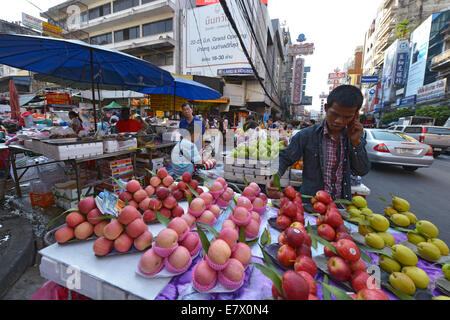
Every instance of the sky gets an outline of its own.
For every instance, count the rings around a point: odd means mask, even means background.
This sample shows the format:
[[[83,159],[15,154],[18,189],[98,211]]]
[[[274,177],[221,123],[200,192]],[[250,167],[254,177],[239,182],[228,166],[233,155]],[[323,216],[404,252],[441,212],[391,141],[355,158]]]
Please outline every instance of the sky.
[[[377,0],[269,0],[268,10],[271,19],[278,19],[285,22],[291,33],[292,42],[296,42],[298,35],[302,33],[306,35],[306,42],[312,42],[316,45],[314,55],[305,56],[305,66],[311,66],[311,72],[307,75],[306,96],[313,96],[313,106],[305,109],[320,110],[320,100],[319,95],[323,92],[328,93],[329,88],[327,84],[328,76],[337,66],[341,70],[349,58],[353,57],[355,48],[359,45],[364,45],[364,36],[373,20],[376,16],[377,10],[383,1]]]
[[[319,110],[320,106],[319,95],[323,92],[328,92],[329,87],[327,83],[328,76],[337,66],[342,70],[345,62],[354,55],[354,51],[357,46],[364,44],[364,36],[376,14],[378,8],[384,0],[269,0],[268,10],[271,19],[280,19],[281,22],[285,21],[291,33],[293,43],[301,32],[306,35],[306,42],[312,42],[316,45],[314,55],[305,56],[305,65],[311,67],[311,71],[307,76],[306,95],[313,96],[313,102],[312,109]],[[23,12],[39,18],[40,12],[37,7],[44,11],[53,6],[63,2],[63,0],[14,0],[14,6],[2,7],[0,14],[0,19],[11,21],[21,21]],[[3,4],[7,0],[0,0]]]

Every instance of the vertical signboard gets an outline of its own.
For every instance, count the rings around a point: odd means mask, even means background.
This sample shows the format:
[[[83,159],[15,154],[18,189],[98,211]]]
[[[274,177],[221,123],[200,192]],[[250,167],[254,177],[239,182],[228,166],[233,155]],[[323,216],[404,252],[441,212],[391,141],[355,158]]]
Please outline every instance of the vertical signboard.
[[[403,86],[405,81],[405,77],[409,47],[409,41],[405,39],[398,41],[396,60],[394,72],[394,81],[393,81],[395,86]]]
[[[22,13],[22,21],[23,25],[32,29],[38,30],[38,31],[42,32],[42,20],[29,15],[25,13]]]
[[[297,58],[295,61],[293,71],[293,79],[292,100],[292,104],[297,105],[301,103],[302,99],[302,85],[303,81],[304,65],[304,59],[302,58]]]
[[[418,27],[412,33],[410,39],[411,39],[410,62],[405,96],[411,96],[417,94],[418,89],[423,86],[426,68],[427,57],[428,55],[429,40],[431,29],[432,20],[432,16],[427,19]]]
[[[394,68],[394,63],[398,41],[397,40],[393,43],[386,49],[384,59],[381,84],[382,86],[382,93],[383,101],[388,101],[391,99],[391,95],[393,86]]]

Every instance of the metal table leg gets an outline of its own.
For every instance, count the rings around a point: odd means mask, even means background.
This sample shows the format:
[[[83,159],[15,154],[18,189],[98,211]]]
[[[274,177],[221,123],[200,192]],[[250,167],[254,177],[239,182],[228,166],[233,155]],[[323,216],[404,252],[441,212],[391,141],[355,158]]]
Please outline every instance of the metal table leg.
[[[13,169],[13,173],[15,181],[15,186],[17,195],[20,199],[22,196],[22,194],[20,186],[20,180],[17,173],[16,162],[16,154],[14,151],[10,151],[9,155],[11,164]]]

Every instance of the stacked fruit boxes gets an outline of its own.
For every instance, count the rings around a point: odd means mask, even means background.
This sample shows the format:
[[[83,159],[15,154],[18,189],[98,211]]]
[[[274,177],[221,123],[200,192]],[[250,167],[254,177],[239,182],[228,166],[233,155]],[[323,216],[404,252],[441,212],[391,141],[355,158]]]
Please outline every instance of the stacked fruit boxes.
[[[112,192],[118,192],[121,190],[120,186],[116,183],[114,179],[121,179],[124,181],[128,181],[133,177],[134,173],[134,168],[130,157],[126,157],[113,160],[107,160],[103,159],[98,161],[98,166],[100,174],[100,179],[103,180],[109,179],[108,180],[97,185],[97,191],[102,191],[105,189]]]
[[[278,170],[277,162],[268,160],[245,159],[241,158],[235,158],[228,156],[224,158],[224,178],[229,181],[244,183],[244,177],[248,183],[253,182],[264,185]],[[286,187],[289,183],[289,168],[281,178],[280,176],[280,181],[281,187]]]

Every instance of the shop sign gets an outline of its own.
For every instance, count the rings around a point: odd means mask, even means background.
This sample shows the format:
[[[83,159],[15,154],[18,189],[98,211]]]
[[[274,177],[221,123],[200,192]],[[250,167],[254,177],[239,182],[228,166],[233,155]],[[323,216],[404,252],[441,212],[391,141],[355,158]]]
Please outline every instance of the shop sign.
[[[290,45],[288,48],[287,53],[289,56],[306,55],[310,55],[314,53],[314,43],[301,43],[303,44],[298,44]]]
[[[63,38],[62,33],[62,29],[59,27],[46,22],[42,22],[42,33],[49,36],[59,38]]]
[[[335,73],[329,73],[329,75],[328,79],[333,80],[337,79],[341,79],[346,78],[346,72],[337,72]]]
[[[46,96],[47,104],[50,105],[72,105],[70,95],[66,93],[47,93]]]
[[[421,87],[418,90],[417,97],[417,101],[428,100],[434,99],[439,97],[445,95],[446,89],[446,81],[447,79],[445,78]]]

